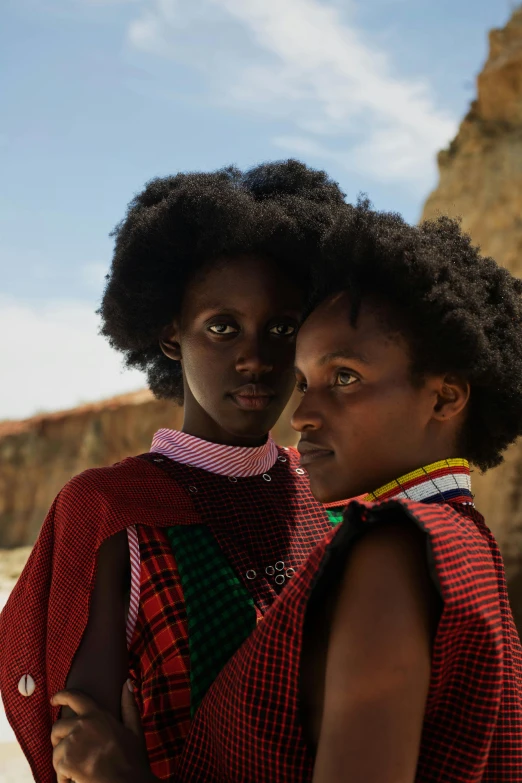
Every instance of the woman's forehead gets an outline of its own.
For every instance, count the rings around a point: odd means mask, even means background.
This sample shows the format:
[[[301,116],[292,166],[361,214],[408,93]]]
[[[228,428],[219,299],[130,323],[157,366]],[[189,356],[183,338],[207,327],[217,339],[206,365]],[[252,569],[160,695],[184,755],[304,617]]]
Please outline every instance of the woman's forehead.
[[[306,320],[299,331],[297,342],[296,364],[313,362],[318,365],[323,365],[331,360],[352,358],[364,364],[369,364],[383,358],[385,354],[400,352],[408,353],[406,341],[386,328],[380,310],[363,301],[356,322],[352,324],[351,311],[351,301],[347,293],[342,293],[328,298],[317,307]]]

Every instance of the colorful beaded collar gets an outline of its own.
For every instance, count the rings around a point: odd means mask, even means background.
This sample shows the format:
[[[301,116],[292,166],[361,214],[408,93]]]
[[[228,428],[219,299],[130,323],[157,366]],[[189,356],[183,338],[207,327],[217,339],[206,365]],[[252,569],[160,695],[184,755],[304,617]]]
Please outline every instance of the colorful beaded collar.
[[[428,503],[452,503],[473,504],[473,497],[471,490],[470,469],[467,460],[454,458],[437,462],[411,472],[364,496],[363,501],[382,501],[390,499],[408,499],[419,502]]]

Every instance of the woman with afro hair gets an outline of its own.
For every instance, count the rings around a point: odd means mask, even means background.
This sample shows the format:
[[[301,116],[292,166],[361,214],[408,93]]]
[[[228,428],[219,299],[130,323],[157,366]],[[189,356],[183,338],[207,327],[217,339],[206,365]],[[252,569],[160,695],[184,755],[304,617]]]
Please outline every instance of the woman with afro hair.
[[[0,687],[8,716],[39,783],[55,781],[49,735],[60,708],[50,707],[50,696],[66,686],[92,696],[116,718],[121,719],[121,694],[128,677],[139,706],[150,767],[159,779],[171,781],[194,714],[210,684],[332,525],[330,513],[314,499],[295,450],[279,448],[269,435],[294,390],[295,339],[310,278],[310,264],[317,261],[320,239],[345,204],[339,188],[322,173],[293,161],[257,166],[245,174],[233,167],[210,173],[180,174],[151,181],[130,203],[126,217],[115,229],[115,252],[101,307],[102,333],[130,366],[145,371],[153,394],[185,404],[182,432],[162,429],[154,436],[150,452],[109,467],[90,470],[72,479],[57,496],[26,567],[0,619]]]
[[[352,496],[341,520],[323,539],[260,624],[215,679],[195,717],[175,779],[177,783],[463,783],[519,783],[522,779],[522,650],[509,605],[504,570],[497,543],[473,503],[469,464],[483,471],[501,463],[504,449],[522,433],[522,282],[478,252],[456,222],[444,218],[411,228],[398,215],[375,213],[365,201],[345,211],[327,237],[310,314],[299,331],[296,353],[297,382],[303,398],[292,420],[301,437],[298,448],[315,497],[325,504]],[[86,699],[59,693],[56,704],[74,704],[82,721],[55,727],[55,766],[73,775],[77,783],[148,783],[154,779],[123,729]]]

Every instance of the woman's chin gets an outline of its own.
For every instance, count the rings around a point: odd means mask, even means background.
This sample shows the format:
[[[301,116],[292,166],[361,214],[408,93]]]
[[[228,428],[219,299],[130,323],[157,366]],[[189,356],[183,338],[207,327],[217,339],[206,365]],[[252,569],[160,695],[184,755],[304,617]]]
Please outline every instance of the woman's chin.
[[[317,501],[323,504],[335,503],[337,500],[341,500],[344,498],[338,498],[336,493],[329,487],[322,482],[309,477],[310,483],[310,488],[313,495]]]

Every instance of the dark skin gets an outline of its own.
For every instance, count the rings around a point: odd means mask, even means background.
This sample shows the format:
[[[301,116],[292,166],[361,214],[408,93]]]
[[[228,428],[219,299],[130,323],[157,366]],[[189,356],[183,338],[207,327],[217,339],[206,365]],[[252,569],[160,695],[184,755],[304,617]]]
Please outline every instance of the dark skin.
[[[369,783],[414,783],[431,669],[431,652],[441,606],[427,568],[425,538],[411,523],[397,516],[368,533],[353,547],[340,580],[319,609],[306,618],[301,669],[304,729],[316,754],[313,783]],[[309,317],[299,333],[296,357],[298,386],[304,394],[292,425],[301,432],[301,446],[314,495],[324,502],[362,494],[425,464],[460,456],[458,443],[469,397],[469,384],[449,375],[431,376],[413,383],[408,339],[385,328],[382,309],[374,303],[364,302],[355,327],[349,321],[349,296],[344,292],[323,302]],[[55,768],[69,752],[66,766],[78,783],[151,783],[150,772],[125,740],[105,724],[105,714],[92,703],[86,703],[83,724],[59,724],[54,729]],[[100,759],[95,770],[87,764],[95,749]],[[61,693],[57,703],[68,703],[75,695]],[[128,722],[136,731],[135,712]]]
[[[469,383],[447,375],[429,376],[417,384],[412,380],[411,359],[407,339],[386,327],[386,310],[376,305],[363,303],[355,328],[350,323],[350,301],[346,292],[327,299],[308,318],[300,331],[296,356],[297,388],[305,394],[293,417],[292,425],[301,435],[299,447],[314,496],[322,502],[353,497],[369,492],[417,468],[455,455],[469,397]]]
[[[193,281],[185,295],[180,315],[163,333],[161,343],[162,351],[173,360],[182,361],[185,397],[183,431],[212,442],[241,446],[259,446],[265,442],[269,431],[277,421],[292,393],[295,382],[292,367],[295,350],[295,341],[302,302],[298,291],[277,270],[274,264],[266,260],[242,257],[234,260],[218,259]]]
[[[293,364],[295,353],[295,339],[301,306],[301,294],[278,270],[276,265],[268,259],[245,256],[231,259],[221,258],[210,263],[186,289],[180,313],[160,336],[160,345],[166,355],[182,364],[185,397],[183,431],[205,440],[229,445],[258,446],[265,442],[269,431],[277,421],[294,388]],[[102,544],[98,553],[95,583],[87,628],[67,679],[67,687],[90,695],[116,719],[121,720],[121,689],[128,675],[128,657],[125,636],[125,618],[128,607],[129,559],[127,536],[124,530]],[[73,717],[74,711],[65,705],[62,711],[63,718]]]

